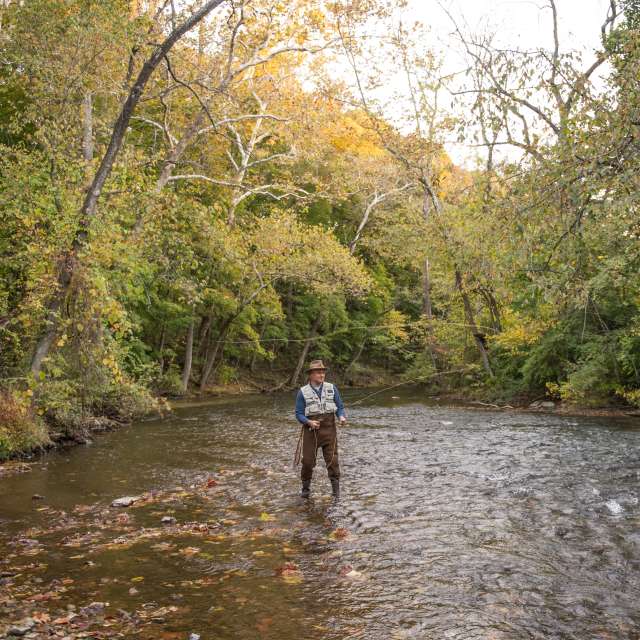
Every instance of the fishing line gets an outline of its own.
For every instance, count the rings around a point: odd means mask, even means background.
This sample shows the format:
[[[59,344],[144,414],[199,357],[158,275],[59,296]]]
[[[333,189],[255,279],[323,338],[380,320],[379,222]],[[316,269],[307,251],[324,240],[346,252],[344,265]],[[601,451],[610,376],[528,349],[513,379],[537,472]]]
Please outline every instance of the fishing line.
[[[395,388],[401,386],[422,380],[426,380],[432,378],[444,375],[456,373],[461,373],[476,367],[474,365],[470,365],[463,368],[449,370],[421,376],[392,385],[368,394],[354,402],[349,403],[349,406],[355,406],[374,396]]]
[[[211,344],[219,343],[232,344],[259,344],[273,342],[286,342],[290,343],[301,342],[315,341],[355,330],[365,330],[370,331],[380,329],[392,329],[400,327],[411,327],[417,325],[424,325],[424,321],[419,320],[383,325],[353,325],[340,329],[310,338],[265,338],[257,340],[255,339],[230,340],[220,339],[211,341]],[[467,323],[439,320],[435,320],[432,325],[446,325],[457,326],[467,328],[472,327],[492,331],[492,327],[481,325],[472,325]]]

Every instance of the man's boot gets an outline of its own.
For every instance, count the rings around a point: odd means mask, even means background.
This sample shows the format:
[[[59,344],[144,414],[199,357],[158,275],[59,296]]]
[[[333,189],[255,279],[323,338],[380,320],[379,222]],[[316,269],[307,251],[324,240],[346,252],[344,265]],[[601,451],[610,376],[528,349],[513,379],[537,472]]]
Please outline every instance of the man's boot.
[[[339,498],[339,479],[337,478],[331,478],[332,491],[334,499],[335,498]]]
[[[302,486],[301,497],[304,498],[308,498],[310,495],[310,488],[311,480],[305,480],[303,481],[302,482]]]

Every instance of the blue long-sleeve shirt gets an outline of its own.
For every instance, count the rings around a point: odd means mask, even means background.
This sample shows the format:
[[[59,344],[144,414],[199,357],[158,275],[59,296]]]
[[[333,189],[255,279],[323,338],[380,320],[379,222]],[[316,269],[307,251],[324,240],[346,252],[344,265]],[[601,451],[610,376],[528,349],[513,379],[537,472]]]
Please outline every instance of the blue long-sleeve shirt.
[[[308,424],[308,419],[304,413],[306,404],[304,398],[304,396],[301,390],[299,390],[296,397],[295,416],[298,421],[303,424]],[[345,408],[337,387],[334,384],[334,401],[337,408],[336,413],[338,417],[346,417]],[[317,390],[312,386],[312,388],[321,398],[322,390],[322,383]]]

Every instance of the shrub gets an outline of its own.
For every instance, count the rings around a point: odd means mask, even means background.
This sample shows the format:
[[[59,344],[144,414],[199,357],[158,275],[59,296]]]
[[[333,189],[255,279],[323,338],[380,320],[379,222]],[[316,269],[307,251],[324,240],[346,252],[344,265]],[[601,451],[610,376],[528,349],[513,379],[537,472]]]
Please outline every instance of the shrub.
[[[35,413],[31,407],[28,395],[2,389],[0,393],[0,460],[50,445],[51,443],[47,429],[42,419]]]

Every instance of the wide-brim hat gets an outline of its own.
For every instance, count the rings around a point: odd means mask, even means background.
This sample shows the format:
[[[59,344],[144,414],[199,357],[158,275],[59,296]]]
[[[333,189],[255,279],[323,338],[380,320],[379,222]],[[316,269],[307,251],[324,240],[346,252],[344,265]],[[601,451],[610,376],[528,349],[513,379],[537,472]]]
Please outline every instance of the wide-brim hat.
[[[325,366],[322,360],[312,360],[306,370],[307,374],[308,373],[313,370],[324,370],[325,372],[329,368]]]

